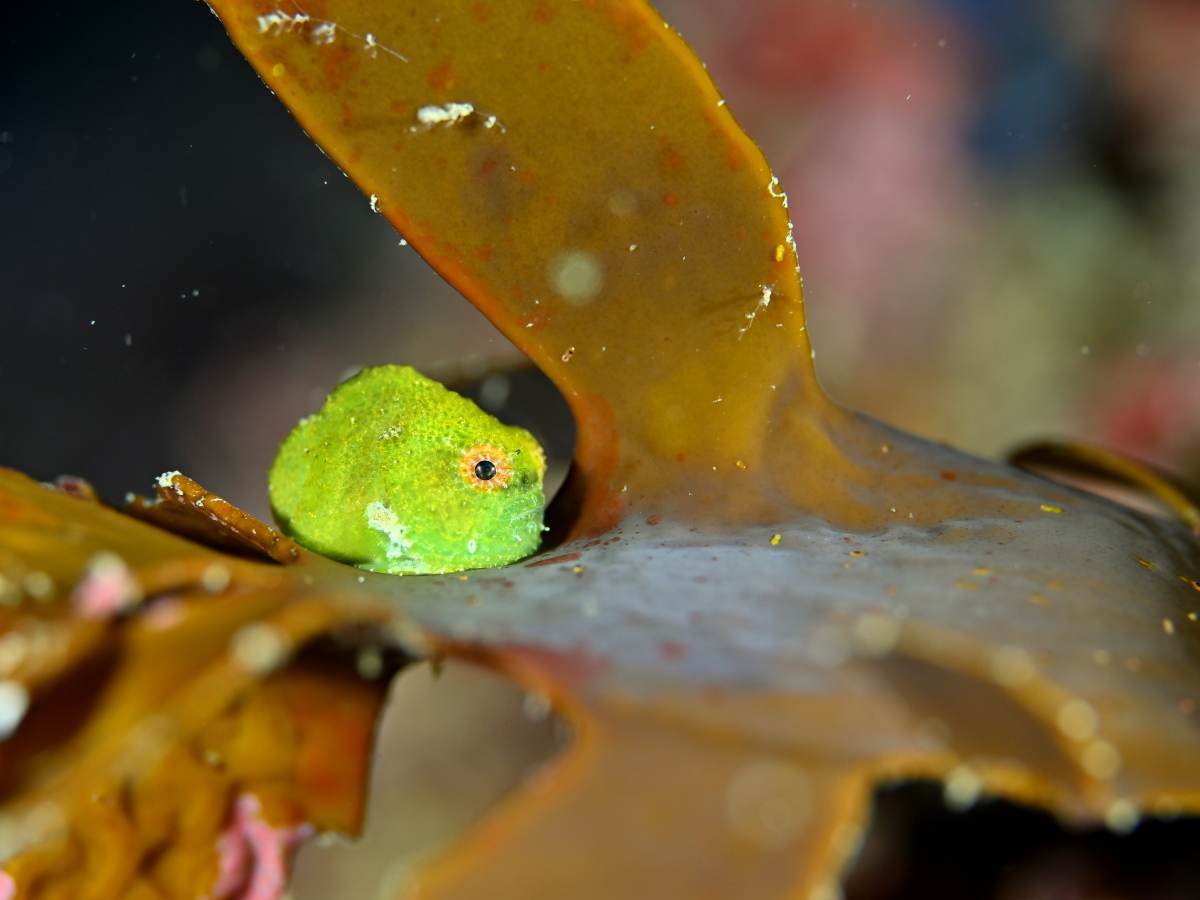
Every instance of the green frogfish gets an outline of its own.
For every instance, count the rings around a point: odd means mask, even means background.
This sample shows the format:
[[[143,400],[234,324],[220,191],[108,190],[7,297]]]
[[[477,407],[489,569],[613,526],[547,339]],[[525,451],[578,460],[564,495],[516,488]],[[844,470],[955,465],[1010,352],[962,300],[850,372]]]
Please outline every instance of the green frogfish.
[[[406,366],[387,365],[365,369],[336,388],[316,413],[301,420],[282,443],[268,476],[271,507],[282,529],[306,549],[373,571],[394,574],[434,574],[506,565],[531,555],[538,549],[543,528],[545,456],[539,444],[528,431],[502,423],[465,398]]]

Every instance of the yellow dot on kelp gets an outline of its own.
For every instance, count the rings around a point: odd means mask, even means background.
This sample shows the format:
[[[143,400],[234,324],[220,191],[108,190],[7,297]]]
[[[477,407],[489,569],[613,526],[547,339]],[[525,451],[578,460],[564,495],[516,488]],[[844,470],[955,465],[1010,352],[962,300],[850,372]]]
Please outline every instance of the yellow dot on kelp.
[[[1005,687],[1016,687],[1029,681],[1036,675],[1036,667],[1032,656],[1022,648],[1011,646],[1005,646],[997,649],[992,655],[990,662],[991,673],[994,680]]]
[[[1063,734],[1072,739],[1081,742],[1089,740],[1094,736],[1099,723],[1098,715],[1093,707],[1087,701],[1076,698],[1066,702],[1057,710],[1056,721],[1057,727]]]
[[[1039,508],[1044,512],[1054,514],[1060,514],[1064,511],[1062,508],[1051,504],[1041,504]]]
[[[746,764],[735,772],[725,791],[724,803],[727,826],[738,838],[756,847],[764,849],[780,849],[792,843],[802,831],[814,812],[814,793],[810,776],[802,769],[786,760],[767,758]]]
[[[286,66],[282,63],[275,63],[272,67],[271,72],[273,77],[278,78],[284,77],[287,73]]]
[[[943,797],[946,804],[949,808],[957,812],[963,812],[974,806],[982,792],[983,782],[979,775],[972,769],[964,764],[954,769],[947,778],[943,787]]]
[[[776,533],[771,537],[770,542],[770,546],[778,546],[782,540],[782,536],[780,533]]]
[[[775,262],[782,262],[785,255],[785,248],[783,244],[777,244],[774,250],[774,258]]]
[[[1163,618],[1161,624],[1164,633],[1169,636],[1174,635],[1176,630],[1174,622],[1168,618]]]
[[[1119,751],[1110,743],[1104,740],[1094,740],[1087,744],[1083,751],[1080,761],[1084,770],[1089,776],[1101,780],[1109,780],[1115,777],[1120,770],[1121,762]]]
[[[1150,561],[1143,558],[1137,557],[1136,561],[1140,566],[1146,569],[1154,569],[1155,567],[1154,563]]]
[[[1116,801],[1109,806],[1105,814],[1105,823],[1109,829],[1115,833],[1126,834],[1132,831],[1137,825],[1140,819],[1138,811],[1132,802],[1123,799]]]

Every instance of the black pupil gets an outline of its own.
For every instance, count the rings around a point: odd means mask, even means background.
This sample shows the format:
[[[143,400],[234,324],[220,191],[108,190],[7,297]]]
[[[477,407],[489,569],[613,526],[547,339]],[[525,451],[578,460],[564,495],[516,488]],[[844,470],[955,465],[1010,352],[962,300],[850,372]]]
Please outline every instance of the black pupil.
[[[484,459],[476,463],[474,470],[476,477],[484,481],[491,480],[496,474],[496,466],[492,461]]]

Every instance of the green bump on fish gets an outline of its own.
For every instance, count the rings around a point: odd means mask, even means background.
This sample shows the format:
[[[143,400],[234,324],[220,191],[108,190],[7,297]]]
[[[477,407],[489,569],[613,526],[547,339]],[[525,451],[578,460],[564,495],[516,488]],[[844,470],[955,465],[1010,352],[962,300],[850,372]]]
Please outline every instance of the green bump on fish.
[[[467,399],[408,367],[388,365],[365,369],[334,389],[318,413],[301,420],[281,445],[268,477],[271,506],[282,529],[309,550],[374,571],[395,574],[431,574],[507,565],[536,552],[543,528],[545,458],[541,447],[528,431],[502,423]]]

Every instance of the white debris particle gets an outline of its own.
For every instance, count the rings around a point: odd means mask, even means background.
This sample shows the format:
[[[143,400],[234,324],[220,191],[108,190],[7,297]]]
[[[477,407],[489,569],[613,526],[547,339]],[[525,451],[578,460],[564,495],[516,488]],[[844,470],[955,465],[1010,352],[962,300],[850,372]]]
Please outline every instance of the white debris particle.
[[[365,680],[372,681],[378,679],[383,672],[384,662],[382,651],[378,646],[368,646],[360,649],[356,657],[356,669],[360,677]]]
[[[378,45],[372,33],[368,32],[365,36],[364,41],[364,48],[369,52],[372,57],[377,57]]]
[[[846,662],[850,654],[850,649],[846,637],[841,629],[831,624],[823,624],[814,629],[809,635],[806,644],[807,655],[812,662],[819,666],[836,667]]]
[[[1095,735],[1099,722],[1095,709],[1086,701],[1077,698],[1068,701],[1059,708],[1056,718],[1057,727],[1063,734],[1072,739],[1081,742],[1090,740]]]
[[[372,193],[369,198],[369,202],[371,211],[376,213],[380,213],[379,199],[377,194]]]
[[[763,759],[740,767],[734,774],[725,791],[725,815],[728,826],[737,837],[760,849],[780,850],[793,842],[811,819],[813,811],[813,792],[810,777],[796,765],[777,759]]]
[[[475,113],[474,106],[468,102],[450,102],[443,105],[430,105],[422,107],[417,111],[417,119],[423,125],[430,127],[437,125],[452,125]]]
[[[893,617],[877,613],[869,613],[858,617],[853,627],[853,636],[855,649],[862,654],[870,656],[882,656],[891,652],[899,640],[901,628],[899,621]]]
[[[777,176],[773,176],[768,184],[768,190],[771,196],[782,201],[782,205],[786,210],[788,207],[788,198],[786,193],[780,187],[780,183]]]
[[[545,693],[534,691],[526,692],[522,701],[522,709],[526,718],[531,721],[544,721],[550,714],[552,707],[550,699]]]
[[[949,808],[957,812],[963,812],[975,805],[982,791],[983,783],[979,775],[972,769],[965,765],[960,765],[949,774],[943,788],[944,801]]]
[[[314,44],[325,45],[332,44],[336,37],[337,25],[331,22],[322,22],[314,27],[310,33],[310,37]]]
[[[6,677],[10,676],[24,664],[29,654],[32,641],[23,631],[11,631],[0,638],[0,676]]]
[[[380,532],[388,539],[389,544],[385,551],[388,558],[393,559],[406,557],[413,543],[407,538],[407,527],[399,521],[395,513],[384,503],[377,501],[373,501],[364,508],[368,526],[372,529]]]
[[[585,304],[594,299],[601,292],[604,282],[604,271],[602,265],[595,255],[585,251],[571,250],[559,254],[552,260],[549,273],[549,280],[555,291],[566,300],[577,305]]]
[[[159,487],[166,488],[174,488],[173,483],[174,479],[182,474],[179,470],[172,470],[160,474],[156,480]]]
[[[469,554],[474,554],[477,552],[478,546],[476,539],[470,539],[467,543],[467,550]]]
[[[1130,800],[1120,799],[1112,803],[1105,812],[1105,823],[1110,830],[1118,834],[1127,834],[1135,829],[1140,819],[1138,810]]]
[[[403,435],[404,431],[403,425],[399,424],[393,424],[384,429],[379,436],[381,440],[385,440],[397,438]]]
[[[258,16],[257,21],[260,33],[268,33],[279,34],[293,31],[309,22],[311,18],[305,13],[290,14],[280,10],[276,10],[267,14]]]
[[[1110,742],[1103,740],[1096,740],[1091,742],[1086,746],[1080,759],[1081,764],[1085,772],[1093,778],[1100,780],[1109,780],[1115,777],[1121,766],[1121,759],[1119,751]]]
[[[232,574],[228,566],[218,563],[212,563],[205,568],[200,577],[201,586],[206,592],[214,594],[224,591],[230,585]]]
[[[36,600],[43,600],[48,599],[54,594],[54,581],[47,573],[40,571],[34,571],[25,576],[22,582],[23,587],[26,593]]]
[[[1028,682],[1036,675],[1036,665],[1031,655],[1024,649],[1010,645],[998,648],[991,656],[991,674],[995,681],[1006,687],[1016,687]]]
[[[19,682],[8,680],[0,681],[0,740],[5,740],[14,733],[22,721],[29,706],[30,699],[27,689]]]
[[[773,296],[773,287],[764,284],[759,286],[761,291],[760,297],[754,309],[745,315],[746,323],[738,329],[738,340],[741,340],[753,325],[758,315],[769,307]]]
[[[278,668],[287,658],[290,648],[288,638],[275,627],[266,623],[259,622],[246,625],[236,631],[230,641],[230,653],[235,663],[246,671],[258,675],[268,674]]]

